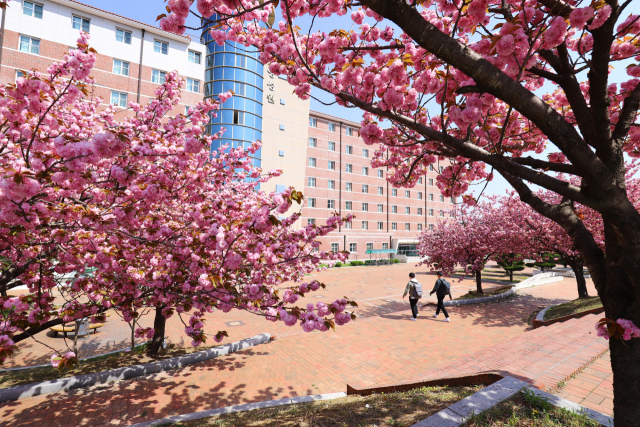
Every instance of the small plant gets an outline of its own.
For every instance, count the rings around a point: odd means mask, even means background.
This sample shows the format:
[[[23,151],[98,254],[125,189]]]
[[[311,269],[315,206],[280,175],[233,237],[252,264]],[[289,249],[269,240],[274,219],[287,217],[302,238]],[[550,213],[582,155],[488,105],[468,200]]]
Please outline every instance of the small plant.
[[[532,406],[540,410],[545,411],[549,411],[552,407],[551,403],[545,398],[537,395],[531,390],[526,388],[522,390],[523,398]]]
[[[338,261],[338,263],[337,261],[334,265],[334,267],[342,267],[343,265],[342,263]]]

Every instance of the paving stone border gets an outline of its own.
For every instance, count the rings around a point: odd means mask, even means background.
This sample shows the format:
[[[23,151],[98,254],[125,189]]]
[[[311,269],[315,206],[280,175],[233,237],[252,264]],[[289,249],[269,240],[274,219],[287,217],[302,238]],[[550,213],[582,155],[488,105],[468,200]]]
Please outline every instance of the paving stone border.
[[[551,308],[562,304],[554,304],[556,305],[549,306],[540,311],[537,315],[533,322],[533,329],[543,326],[547,326],[552,324],[566,321],[572,319],[576,318],[580,318],[590,314],[595,314],[604,312],[604,307],[600,307],[585,311],[568,315],[545,321],[544,322],[544,317],[547,311]]]
[[[179,368],[211,359],[220,356],[240,351],[269,341],[271,336],[267,332],[247,339],[198,352],[159,361],[101,372],[93,373],[36,383],[26,384],[0,390],[0,402],[11,401],[34,396],[62,391],[67,391],[115,381],[129,379]]]
[[[503,401],[510,398],[523,389],[527,388],[537,395],[547,400],[550,404],[583,414],[606,427],[614,427],[613,419],[603,414],[540,390],[531,386],[526,382],[507,376],[468,397],[429,417],[413,425],[412,427],[457,427],[467,421],[471,416],[480,414]]]
[[[516,293],[516,288],[512,287],[511,289],[505,292],[499,294],[486,297],[476,298],[463,299],[459,300],[452,300],[444,301],[443,303],[445,307],[454,306],[458,306],[471,304],[475,304],[486,303],[503,299],[510,297]],[[431,306],[436,306],[437,303],[430,301],[420,307]]]
[[[473,375],[469,375],[457,377],[449,377],[437,379],[418,382],[408,382],[396,384],[389,386],[373,387],[371,388],[357,389],[352,386],[347,384],[347,394],[351,395],[355,394],[359,395],[366,396],[376,393],[390,393],[408,391],[424,387],[447,386],[462,386],[483,385],[487,386],[495,383],[503,378],[502,374],[495,372],[486,372]]]
[[[266,401],[231,406],[186,414],[178,415],[160,419],[130,425],[129,427],[149,427],[162,425],[166,425],[205,418],[217,415],[260,409],[264,409],[278,406],[318,401],[327,400],[332,400],[348,396],[342,392],[324,394],[303,396]]]

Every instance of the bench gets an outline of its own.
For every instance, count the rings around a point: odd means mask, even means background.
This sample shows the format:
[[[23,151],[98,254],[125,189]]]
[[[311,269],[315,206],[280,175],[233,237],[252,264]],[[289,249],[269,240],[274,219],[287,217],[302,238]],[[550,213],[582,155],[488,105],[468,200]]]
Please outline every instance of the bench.
[[[65,339],[69,332],[75,332],[75,324],[69,324],[67,325],[57,325],[50,328],[50,330],[54,331],[54,337],[57,337],[58,333],[63,333]],[[94,324],[91,324],[87,326],[88,331],[93,330],[94,334],[96,333],[98,328],[104,326],[104,323],[98,323]]]

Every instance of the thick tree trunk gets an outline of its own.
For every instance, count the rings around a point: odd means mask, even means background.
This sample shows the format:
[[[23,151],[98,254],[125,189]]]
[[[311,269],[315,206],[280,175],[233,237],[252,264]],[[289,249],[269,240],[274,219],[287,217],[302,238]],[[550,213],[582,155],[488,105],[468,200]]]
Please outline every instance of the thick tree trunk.
[[[589,297],[586,285],[586,280],[585,280],[583,271],[584,267],[584,263],[581,259],[577,260],[568,262],[568,264],[572,269],[575,275],[577,283],[579,298],[587,298]]]
[[[163,349],[164,339],[165,335],[166,319],[162,314],[163,306],[157,306],[156,309],[154,321],[154,328],[155,332],[147,350],[148,355],[156,355],[160,353]]]
[[[483,293],[483,291],[481,281],[481,271],[477,271],[475,272],[476,284],[476,288],[477,286],[476,292],[479,293]]]
[[[513,282],[513,278],[514,272],[515,271],[511,270],[507,273],[509,273],[510,282]]]

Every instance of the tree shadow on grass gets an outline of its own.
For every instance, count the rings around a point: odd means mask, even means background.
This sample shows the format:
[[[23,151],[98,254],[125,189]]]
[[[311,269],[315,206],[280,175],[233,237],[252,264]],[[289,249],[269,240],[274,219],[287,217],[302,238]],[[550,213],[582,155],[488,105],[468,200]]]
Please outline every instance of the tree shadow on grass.
[[[258,358],[268,355],[269,351],[257,351],[249,349],[231,355],[217,358],[187,367],[135,379],[61,393],[52,394],[6,403],[0,405],[0,417],[3,426],[38,426],[121,425],[128,425],[175,415],[235,405],[282,398],[299,394],[291,387],[277,387],[267,386],[256,389],[242,382],[234,383],[232,379],[225,379],[211,384],[202,382],[205,371],[233,372],[245,366],[247,358]],[[306,390],[301,394],[312,394],[312,390]]]

